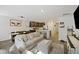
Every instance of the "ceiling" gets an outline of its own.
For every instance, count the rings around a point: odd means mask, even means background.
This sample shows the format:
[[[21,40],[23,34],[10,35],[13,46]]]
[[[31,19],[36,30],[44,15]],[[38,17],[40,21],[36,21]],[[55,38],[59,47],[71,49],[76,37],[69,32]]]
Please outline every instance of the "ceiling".
[[[0,5],[0,15],[11,16],[12,17],[23,16],[29,19],[46,19],[44,18],[49,19],[56,18],[63,15],[64,14],[66,14],[73,13],[77,7],[77,5]]]

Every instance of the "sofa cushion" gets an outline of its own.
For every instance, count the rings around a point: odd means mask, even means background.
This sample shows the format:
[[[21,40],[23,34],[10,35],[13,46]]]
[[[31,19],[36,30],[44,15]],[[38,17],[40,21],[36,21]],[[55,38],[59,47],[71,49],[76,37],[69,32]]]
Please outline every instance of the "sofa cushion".
[[[21,51],[25,49],[26,45],[25,47],[25,42],[27,41],[23,40],[28,38],[23,38],[25,37],[21,35],[17,35],[15,38],[15,45],[19,51],[20,49]]]
[[[40,33],[39,32],[35,32],[33,33],[27,34],[28,41],[29,40],[31,40],[37,37],[40,37]]]

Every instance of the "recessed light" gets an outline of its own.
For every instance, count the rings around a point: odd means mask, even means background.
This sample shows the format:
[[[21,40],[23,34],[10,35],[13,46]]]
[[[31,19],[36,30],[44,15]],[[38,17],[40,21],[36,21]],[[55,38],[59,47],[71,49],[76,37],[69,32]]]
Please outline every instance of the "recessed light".
[[[44,11],[45,10],[41,9],[41,12],[44,13]]]

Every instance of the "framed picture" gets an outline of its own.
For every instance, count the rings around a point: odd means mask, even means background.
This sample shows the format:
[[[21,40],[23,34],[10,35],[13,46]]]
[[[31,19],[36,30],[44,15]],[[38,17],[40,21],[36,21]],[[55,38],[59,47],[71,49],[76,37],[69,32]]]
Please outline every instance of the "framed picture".
[[[65,22],[60,22],[60,25],[63,25],[64,23]]]
[[[65,27],[64,22],[60,22],[60,28],[64,28]]]
[[[42,27],[46,24],[44,22],[40,22],[30,21],[29,25],[31,26],[29,27]]]
[[[20,20],[12,19],[10,19],[10,26],[13,26],[20,27],[22,24]]]

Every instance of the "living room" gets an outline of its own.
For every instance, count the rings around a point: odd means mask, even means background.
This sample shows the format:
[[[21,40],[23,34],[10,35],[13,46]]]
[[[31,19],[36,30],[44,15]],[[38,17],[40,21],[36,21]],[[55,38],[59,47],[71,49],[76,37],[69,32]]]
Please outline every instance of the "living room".
[[[78,31],[79,33],[78,29],[76,29],[75,25],[74,16],[75,15],[73,15],[76,10],[78,6],[79,5],[0,5],[0,28],[1,26],[0,31],[0,53],[5,54],[30,54],[28,53],[33,54],[69,54],[67,53],[72,54],[79,53],[78,48],[77,51],[73,51],[76,50],[70,46],[72,46],[68,40],[67,34],[68,35],[69,35],[70,40],[71,39],[72,31],[71,33],[72,29],[71,31],[72,28],[74,32],[72,33],[76,32],[75,33],[78,38]],[[73,42],[72,40],[71,42]]]

